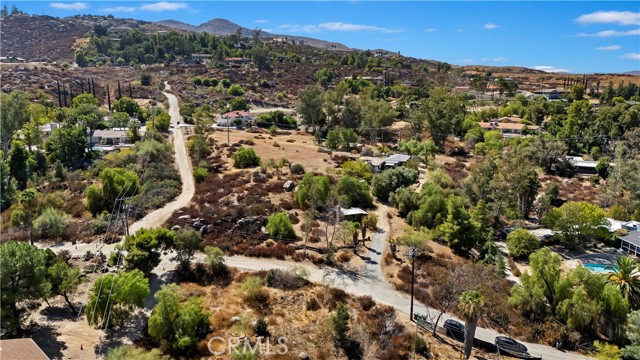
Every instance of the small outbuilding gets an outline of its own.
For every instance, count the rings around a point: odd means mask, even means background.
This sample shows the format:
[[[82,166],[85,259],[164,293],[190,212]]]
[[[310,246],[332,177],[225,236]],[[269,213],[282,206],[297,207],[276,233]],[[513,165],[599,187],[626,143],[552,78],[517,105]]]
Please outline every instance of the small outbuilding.
[[[21,338],[19,339],[14,339],[0,340],[0,359],[5,360],[51,360],[34,341],[32,338]]]

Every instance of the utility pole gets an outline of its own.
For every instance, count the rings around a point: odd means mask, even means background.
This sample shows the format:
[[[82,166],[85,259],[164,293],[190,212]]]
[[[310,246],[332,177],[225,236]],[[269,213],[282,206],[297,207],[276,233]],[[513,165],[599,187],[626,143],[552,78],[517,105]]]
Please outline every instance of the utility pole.
[[[410,258],[412,264],[411,273],[411,292],[410,313],[410,320],[415,322],[414,317],[414,289],[415,267],[415,258],[417,250],[415,247],[412,247],[409,253],[409,260]]]

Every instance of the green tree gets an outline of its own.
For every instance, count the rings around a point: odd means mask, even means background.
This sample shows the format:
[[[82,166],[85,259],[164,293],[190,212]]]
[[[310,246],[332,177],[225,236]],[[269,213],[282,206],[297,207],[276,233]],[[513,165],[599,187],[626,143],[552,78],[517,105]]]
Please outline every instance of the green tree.
[[[127,127],[130,121],[130,116],[125,112],[116,112],[113,114],[112,125],[113,127],[118,128],[123,128]]]
[[[106,168],[100,172],[99,177],[101,181],[102,198],[104,199],[104,204],[109,211],[113,207],[118,197],[130,197],[136,195],[140,189],[139,179],[137,173],[121,168]]]
[[[347,334],[349,330],[349,322],[350,316],[347,308],[344,304],[340,303],[336,308],[336,312],[331,318],[332,323],[335,337],[338,342],[343,343],[347,338]]]
[[[324,93],[322,88],[317,85],[311,85],[300,91],[298,98],[297,110],[306,125],[311,125],[313,134],[316,132],[316,127],[323,125],[326,117],[323,110],[324,100]]]
[[[121,345],[121,346],[110,348],[107,352],[105,356],[105,360],[163,360],[164,358],[159,349],[153,349],[149,351],[139,348],[134,347],[133,345]]]
[[[37,300],[49,292],[50,286],[46,278],[47,271],[46,267],[47,257],[46,252],[24,242],[9,241],[0,245],[0,262],[3,268],[0,273],[1,309],[3,328],[21,335],[22,330],[21,326],[22,320],[22,310],[18,306],[29,300]]]
[[[8,163],[10,171],[10,175],[17,181],[18,187],[20,189],[25,189],[29,175],[28,173],[27,162],[29,155],[25,146],[21,141],[13,140],[11,146],[11,148],[8,154]]]
[[[175,244],[175,248],[177,253],[176,259],[180,262],[186,265],[189,265],[193,256],[201,247],[201,238],[200,233],[194,229],[190,228],[188,229],[182,229],[176,232]]]
[[[626,300],[628,300],[630,304],[634,304],[634,308],[640,308],[640,271],[638,267],[638,262],[634,259],[628,256],[624,256],[617,259],[615,267],[611,267],[607,277],[608,282],[618,288]]]
[[[345,205],[347,207],[362,207],[366,208],[371,206],[373,200],[369,192],[369,187],[366,182],[361,182],[356,178],[348,175],[342,177],[335,186],[335,191],[338,196]]]
[[[140,107],[134,99],[127,97],[122,97],[114,102],[114,112],[124,112],[131,116],[138,116],[139,110],[140,112]]]
[[[624,354],[625,359],[640,359],[640,310],[636,310],[628,314],[628,319],[626,327],[626,333],[629,344],[622,351],[623,356]]]
[[[397,189],[402,187],[406,187],[414,183],[418,180],[418,171],[405,167],[399,167],[385,170],[381,173],[374,176],[372,182],[372,194],[382,201],[388,201],[391,193]]]
[[[621,341],[624,337],[624,326],[630,307],[630,303],[625,299],[620,291],[614,286],[607,284],[604,288],[600,295],[600,316],[604,332],[611,341]]]
[[[464,200],[460,197],[451,194],[447,202],[447,216],[444,222],[440,225],[438,229],[442,233],[442,237],[449,247],[456,251],[467,251],[474,247],[480,240],[478,225],[472,218],[470,214],[465,207]]]
[[[372,179],[372,174],[371,169],[368,164],[361,160],[351,160],[343,163],[341,166],[342,171],[344,175],[353,177],[358,179],[362,179],[368,182]]]
[[[33,226],[36,233],[40,238],[59,238],[65,236],[67,233],[69,224],[68,215],[61,210],[49,207],[44,210],[34,221]]]
[[[362,116],[359,130],[361,134],[368,134],[371,138],[372,143],[377,143],[377,136],[381,128],[391,125],[394,119],[397,115],[397,113],[387,101],[367,99],[362,101],[361,106]]]
[[[80,276],[80,268],[76,267],[71,267],[62,260],[58,259],[53,265],[48,267],[47,279],[51,285],[51,294],[62,296],[75,316],[77,312],[72,302],[70,301],[69,296],[77,291],[78,286],[81,284],[82,280]]]
[[[202,312],[202,299],[197,297],[192,297],[183,304],[179,303],[180,290],[177,285],[172,284],[167,286],[163,286],[155,295],[157,302],[148,321],[148,329],[149,335],[162,345],[170,347],[175,353],[186,354],[193,354],[196,350],[197,343],[207,335],[210,326],[207,312]]]
[[[261,161],[260,157],[258,157],[253,148],[249,148],[239,147],[232,156],[234,163],[234,167],[239,168],[248,168],[255,167],[260,165]]]
[[[607,229],[603,227],[608,225],[606,218],[606,213],[598,206],[585,202],[575,202],[571,201],[564,204],[559,208],[552,209],[543,217],[542,222],[544,225],[554,230],[560,231],[567,246],[574,246],[580,243],[580,240],[584,241],[597,238]]]
[[[306,174],[298,185],[295,195],[295,198],[301,208],[306,209],[310,208],[315,209],[324,206],[330,191],[330,185],[329,180],[326,176],[320,175]]]
[[[128,254],[125,256],[126,266],[129,270],[137,269],[141,271],[146,275],[150,274],[153,269],[160,263],[160,250],[170,248],[175,246],[176,236],[174,232],[165,228],[143,229],[138,230],[134,235],[125,236],[124,247]]]
[[[211,270],[212,274],[218,274],[226,270],[226,268],[224,256],[224,252],[220,248],[212,246],[206,246],[204,250],[206,256],[205,261]]]
[[[268,217],[267,222],[266,228],[270,236],[276,238],[295,239],[296,235],[288,215],[286,211],[276,213],[272,214]]]
[[[555,308],[556,304],[556,285],[560,279],[562,259],[558,254],[553,252],[549,248],[545,247],[529,255],[530,272],[523,273],[520,279],[522,284],[516,285],[512,288],[509,303],[515,306],[528,316],[543,318],[544,314],[548,312],[549,307]]]
[[[84,158],[85,152],[87,145],[87,139],[86,128],[78,125],[63,125],[55,130],[46,142],[45,144],[45,148],[49,155],[52,162],[59,161],[68,166],[75,165]]]
[[[113,325],[122,324],[130,315],[135,309],[143,306],[144,300],[150,293],[149,282],[142,272],[138,270],[116,274],[107,274],[102,276],[97,279],[89,295],[89,299],[85,308],[86,316],[89,324],[98,327],[102,326],[109,327]],[[100,289],[112,289],[112,291],[101,291]]]
[[[77,96],[73,98],[73,107],[76,108],[80,106],[81,105],[86,104],[95,106],[99,106],[99,102],[97,98],[96,98],[91,94],[84,93],[84,94],[77,95]]]
[[[7,162],[4,158],[4,153],[0,150],[0,209],[4,210],[10,207],[13,201],[16,189],[16,182],[10,175],[10,171],[9,166]]]
[[[29,229],[30,244],[33,244],[33,222],[36,215],[38,201],[40,194],[36,189],[31,188],[27,188],[18,195],[18,201],[19,207],[13,210],[11,215],[10,222],[13,226],[21,226]]]
[[[466,110],[464,102],[460,97],[452,95],[444,88],[431,89],[428,99],[421,102],[418,111],[422,112],[421,116],[425,119],[432,138],[436,145],[440,148],[442,148],[443,143],[447,136],[459,133],[465,116]]]
[[[465,321],[464,334],[464,353],[466,360],[470,357],[473,345],[477,323],[483,311],[484,301],[483,297],[476,289],[463,292],[460,296],[458,308],[462,311],[462,317]]]
[[[538,238],[526,229],[517,229],[508,234],[506,241],[509,251],[512,256],[517,258],[520,257],[524,257],[528,258],[530,254],[531,254],[539,248],[539,242]]]
[[[0,93],[0,102],[2,105],[0,108],[0,127],[2,130],[0,133],[0,142],[5,153],[5,154],[11,144],[11,140],[16,132],[22,128],[24,124],[28,122],[30,118],[28,111],[29,99],[26,93],[22,91],[13,91],[8,94],[4,92]]]

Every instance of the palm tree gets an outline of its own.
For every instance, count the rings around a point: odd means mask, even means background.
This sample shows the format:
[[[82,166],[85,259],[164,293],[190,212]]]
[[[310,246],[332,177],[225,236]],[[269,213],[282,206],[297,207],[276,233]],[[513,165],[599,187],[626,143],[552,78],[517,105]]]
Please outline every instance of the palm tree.
[[[464,291],[460,296],[458,308],[464,312],[462,316],[465,321],[464,336],[464,351],[465,359],[468,360],[471,354],[472,347],[478,320],[483,310],[484,301],[483,300],[483,296],[476,290]]]
[[[638,262],[634,259],[628,256],[625,256],[618,259],[616,263],[616,267],[608,267],[611,271],[608,275],[608,281],[618,288],[633,307],[637,307],[640,300],[640,271],[638,267]]]

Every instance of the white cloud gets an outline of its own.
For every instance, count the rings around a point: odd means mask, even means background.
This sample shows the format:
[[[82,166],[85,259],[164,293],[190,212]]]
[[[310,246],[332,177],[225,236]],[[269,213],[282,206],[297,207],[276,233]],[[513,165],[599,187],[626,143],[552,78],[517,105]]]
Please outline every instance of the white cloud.
[[[67,10],[78,11],[88,9],[89,7],[87,3],[80,2],[70,3],[55,2],[48,5],[52,8],[54,8],[60,10]]]
[[[475,62],[473,59],[462,59],[464,60],[460,60],[455,63],[463,63],[467,64]]]
[[[539,70],[551,73],[569,72],[572,70],[558,68],[551,66],[533,66],[530,68],[537,70]]]
[[[270,21],[263,19],[258,19],[260,20],[255,20],[254,23],[267,23]]]
[[[115,7],[110,7],[102,9],[103,12],[111,13],[128,12],[132,12],[136,10],[136,8],[134,7],[121,6],[117,6]]]
[[[139,8],[142,10],[156,12],[182,10],[189,9],[189,5],[187,3],[163,1],[144,5]]]
[[[596,50],[603,51],[609,51],[618,50],[622,47],[618,45],[608,45],[610,46],[605,46],[597,47]]]
[[[508,61],[508,58],[504,57],[496,57],[492,58],[482,58],[481,61],[484,62],[504,62]]]
[[[628,53],[620,56],[621,59],[640,60],[640,53],[632,52],[633,53]]]
[[[580,33],[576,36],[581,37],[611,37],[632,36],[636,36],[640,35],[640,29],[633,29],[635,30],[622,31],[608,30],[602,31],[595,33],[590,34],[584,33]]]
[[[317,25],[321,29],[332,31],[343,31],[347,32],[354,31],[372,31],[386,33],[395,33],[400,32],[403,30],[391,29],[382,27],[367,25],[346,23],[340,22],[329,22]]]
[[[485,23],[483,27],[488,30],[492,30],[500,27],[499,25],[492,23]]]
[[[283,31],[311,33],[323,31],[349,32],[366,31],[386,33],[396,33],[404,31],[404,30],[393,29],[369,25],[345,23],[341,22],[328,22],[315,25],[307,25],[285,24],[280,25],[276,28]]]
[[[437,30],[434,28],[428,28],[423,31],[429,33],[431,32],[435,32]]]
[[[587,24],[602,24],[609,23],[621,25],[640,25],[640,12],[636,13],[628,11],[598,11],[588,14],[582,15],[575,19],[578,23]]]

